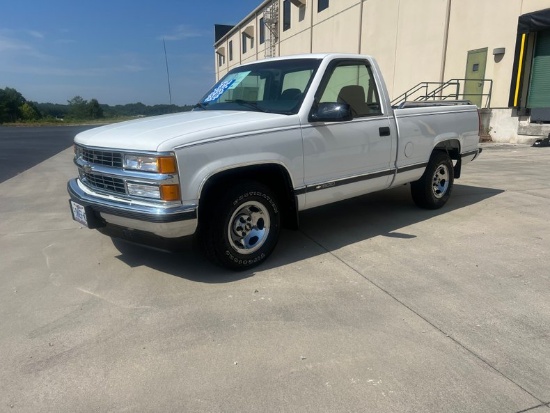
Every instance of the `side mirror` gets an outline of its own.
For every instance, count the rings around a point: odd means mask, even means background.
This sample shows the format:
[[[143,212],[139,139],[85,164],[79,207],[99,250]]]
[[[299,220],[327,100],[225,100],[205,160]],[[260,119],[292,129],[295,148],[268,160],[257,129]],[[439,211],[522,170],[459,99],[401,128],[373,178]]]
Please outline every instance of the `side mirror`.
[[[336,122],[349,121],[353,119],[351,110],[350,105],[345,103],[329,102],[320,103],[313,108],[310,114],[309,119],[310,122]]]

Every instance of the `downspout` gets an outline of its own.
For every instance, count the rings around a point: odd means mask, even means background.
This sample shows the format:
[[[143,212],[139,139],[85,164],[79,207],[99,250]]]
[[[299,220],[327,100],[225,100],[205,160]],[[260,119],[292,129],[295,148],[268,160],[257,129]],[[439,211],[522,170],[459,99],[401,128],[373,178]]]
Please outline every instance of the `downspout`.
[[[449,31],[451,12],[452,4],[452,0],[447,0],[447,12],[445,26],[444,41],[441,66],[440,81],[443,84],[445,80],[446,60],[448,47]]]
[[[364,0],[360,0],[360,11],[359,30],[358,50],[358,54],[362,53],[362,42],[363,22],[363,16],[364,4]]]
[[[243,55],[242,50],[242,37],[243,39],[242,32],[242,26],[240,26],[239,29],[238,33],[239,33],[238,37],[238,41],[239,49],[238,48],[239,56],[239,65],[242,65],[242,59]]]
[[[259,32],[260,30],[258,18],[259,14],[256,11],[254,18],[255,31],[254,42],[255,51],[256,59],[254,60],[258,61],[259,53],[258,54],[259,46]]]
[[[313,53],[313,32],[314,24],[313,20],[314,14],[314,8],[313,1],[310,1],[311,6],[310,17],[310,54]]]
[[[396,29],[396,35],[395,39],[396,39],[394,54],[393,72],[392,79],[392,93],[395,93],[395,81],[397,65],[398,48],[399,36],[399,23],[401,11],[401,0],[398,0],[397,20]]]

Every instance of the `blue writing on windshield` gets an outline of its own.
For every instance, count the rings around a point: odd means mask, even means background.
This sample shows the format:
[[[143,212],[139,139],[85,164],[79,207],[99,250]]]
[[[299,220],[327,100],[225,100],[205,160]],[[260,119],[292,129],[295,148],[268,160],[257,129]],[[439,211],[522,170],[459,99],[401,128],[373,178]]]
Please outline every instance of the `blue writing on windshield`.
[[[232,79],[228,79],[220,83],[204,100],[204,102],[210,102],[218,100],[222,94],[232,86],[232,84],[237,80],[234,78]]]

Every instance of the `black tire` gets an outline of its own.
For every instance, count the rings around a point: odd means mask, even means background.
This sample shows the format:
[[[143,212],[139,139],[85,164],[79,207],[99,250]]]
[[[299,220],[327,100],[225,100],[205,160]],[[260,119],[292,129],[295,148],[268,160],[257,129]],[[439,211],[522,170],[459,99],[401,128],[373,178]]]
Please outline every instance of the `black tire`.
[[[449,156],[446,152],[439,151],[435,151],[432,155],[424,173],[419,180],[411,183],[411,190],[412,198],[417,206],[427,209],[438,209],[445,205],[451,194],[454,181],[454,170],[452,162]]]
[[[280,211],[277,200],[268,188],[256,182],[251,181],[239,184],[229,189],[224,195],[217,194],[209,200],[216,202],[209,207],[200,223],[199,238],[203,251],[208,259],[221,266],[238,271],[249,269],[263,263],[272,252],[278,241],[280,229]],[[215,201],[217,196],[221,196],[220,201]]]

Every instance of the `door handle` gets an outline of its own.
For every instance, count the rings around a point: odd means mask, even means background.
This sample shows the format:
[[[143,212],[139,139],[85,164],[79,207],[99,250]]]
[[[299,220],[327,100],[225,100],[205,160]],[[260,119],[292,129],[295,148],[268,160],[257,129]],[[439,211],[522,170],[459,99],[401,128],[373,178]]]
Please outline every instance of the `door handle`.
[[[390,128],[388,127],[380,127],[379,130],[379,135],[382,137],[386,136],[390,136],[391,135]]]

